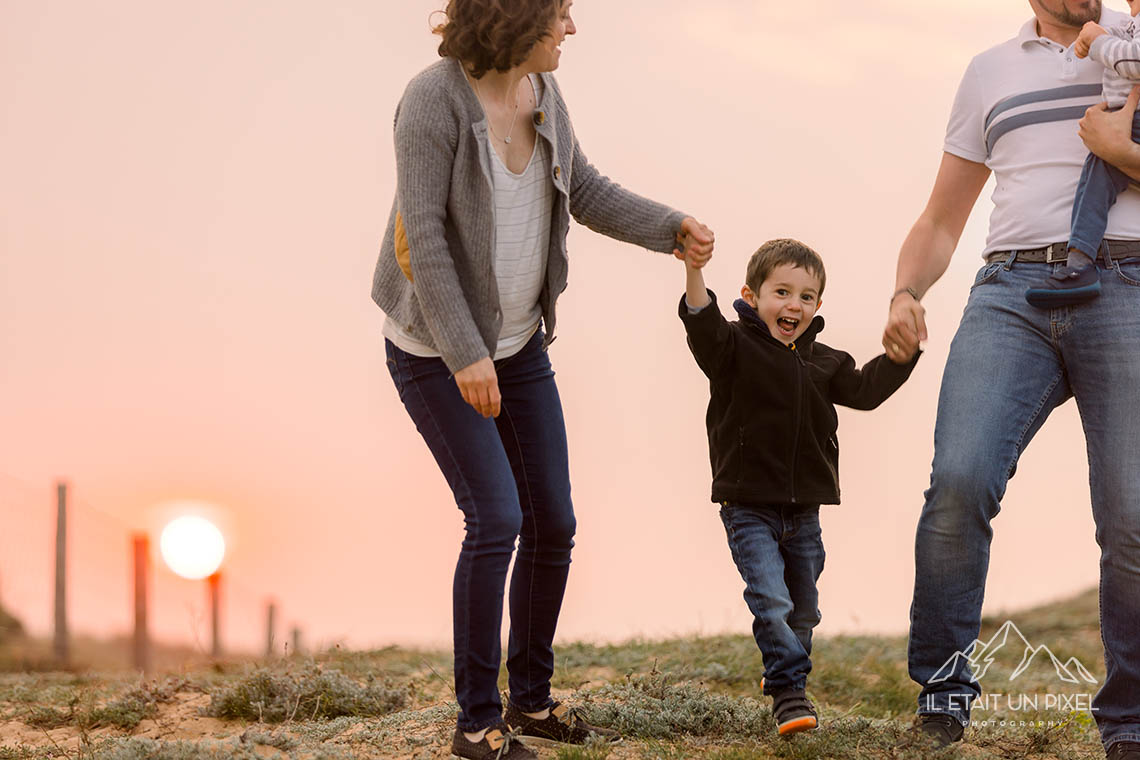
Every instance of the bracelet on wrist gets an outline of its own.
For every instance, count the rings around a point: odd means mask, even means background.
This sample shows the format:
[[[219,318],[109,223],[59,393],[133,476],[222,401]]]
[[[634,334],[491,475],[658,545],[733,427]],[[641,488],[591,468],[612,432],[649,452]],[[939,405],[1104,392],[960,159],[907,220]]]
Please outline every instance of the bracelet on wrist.
[[[909,294],[916,302],[920,301],[919,295],[915,289],[911,287],[904,287],[894,292],[892,295],[889,303],[892,304],[897,297],[902,294]]]

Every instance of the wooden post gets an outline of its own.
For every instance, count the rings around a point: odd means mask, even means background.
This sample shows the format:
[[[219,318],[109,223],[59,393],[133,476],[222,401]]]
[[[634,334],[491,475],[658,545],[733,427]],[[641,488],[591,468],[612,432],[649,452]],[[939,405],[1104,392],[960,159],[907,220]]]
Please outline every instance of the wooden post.
[[[133,665],[135,669],[146,672],[150,669],[150,658],[147,613],[147,589],[150,566],[149,559],[149,538],[144,534],[135,534],[133,538],[134,592],[134,614]]]
[[[220,597],[221,571],[208,576],[208,583],[211,612],[211,638],[212,642],[211,653],[214,658],[219,658],[223,655],[220,634]]]
[[[291,631],[292,643],[292,648],[293,654],[300,654],[301,648],[301,628],[294,626]]]
[[[70,653],[66,609],[66,520],[67,484],[60,480],[57,484],[57,522],[55,568],[54,625],[54,654],[58,665],[65,666],[69,665]]]
[[[267,621],[266,628],[267,632],[266,641],[266,658],[274,657],[275,633],[275,627],[277,607],[275,603],[271,601],[267,607]]]

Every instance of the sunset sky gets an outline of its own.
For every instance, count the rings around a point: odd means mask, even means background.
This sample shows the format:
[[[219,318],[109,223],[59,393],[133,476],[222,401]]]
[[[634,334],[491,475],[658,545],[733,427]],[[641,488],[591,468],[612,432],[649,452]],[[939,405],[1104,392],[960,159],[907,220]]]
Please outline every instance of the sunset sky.
[[[446,645],[450,640],[450,586],[463,523],[442,477],[398,400],[383,362],[382,314],[369,299],[372,270],[394,191],[393,111],[408,80],[437,57],[428,17],[444,0],[251,0],[64,2],[0,1],[0,601],[39,634],[50,631],[55,480],[69,480],[72,489],[71,620],[73,630],[106,634],[127,631],[131,621],[129,534],[149,531],[157,560],[158,533],[180,499],[201,502],[227,535],[225,637],[235,648],[261,645],[263,602],[276,597],[284,625],[298,623],[310,643]],[[596,167],[626,186],[691,213],[716,231],[717,248],[706,277],[728,311],[749,254],[769,237],[798,237],[821,252],[829,269],[822,340],[865,361],[877,354],[899,245],[929,196],[953,93],[970,56],[1014,35],[1031,13],[1027,0],[964,0],[939,6],[902,0],[780,3],[732,0],[575,0],[578,35],[565,42],[559,78],[584,150]],[[749,630],[750,620],[710,492],[704,416],[708,387],[686,349],[675,305],[684,285],[682,264],[573,227],[570,284],[560,303],[558,341],[551,351],[566,411],[579,532],[559,636],[564,641]],[[843,505],[822,511],[828,565],[821,580],[822,633],[905,631],[913,575],[913,537],[931,460],[935,405],[943,363],[982,249],[990,205],[985,189],[948,272],[925,299],[931,339],[911,381],[877,413],[840,412]],[[1023,457],[997,520],[986,610],[1014,610],[1095,585],[1098,568],[1085,469],[1069,466],[1084,448],[1074,404],[1059,409]],[[205,588],[156,567],[153,631],[163,639],[191,641],[204,635]]]

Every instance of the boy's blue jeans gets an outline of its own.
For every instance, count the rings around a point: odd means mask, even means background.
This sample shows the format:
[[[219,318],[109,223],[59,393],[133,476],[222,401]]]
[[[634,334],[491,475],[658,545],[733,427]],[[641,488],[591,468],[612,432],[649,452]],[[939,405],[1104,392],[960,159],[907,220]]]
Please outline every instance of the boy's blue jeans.
[[[744,597],[754,617],[753,634],[762,655],[764,666],[764,692],[770,695],[789,689],[804,690],[811,668],[812,630],[821,621],[816,583],[823,569],[825,556],[820,527],[818,506],[782,505],[755,507],[722,504],[720,512],[734,561],[745,583]]]
[[[442,359],[413,356],[386,340],[387,364],[402,401],[439,465],[464,516],[466,530],[454,577],[453,594],[455,678],[460,730],[475,732],[501,721],[502,705],[497,685],[501,656],[500,638],[506,576],[518,536],[518,553],[511,576],[509,602],[510,618],[507,663],[510,700],[522,710],[535,713],[551,705],[550,684],[554,663],[552,643],[567,581],[576,524],[571,502],[565,423],[553,371],[539,330],[518,355],[494,362],[502,399],[500,416],[487,420],[466,403]]]
[[[1070,238],[1068,248],[1075,248],[1095,259],[1105,233],[1109,211],[1116,201],[1119,194],[1127,189],[1132,180],[1123,172],[1090,152],[1085,162],[1075,195],[1072,213]],[[1132,138],[1134,142],[1140,142],[1140,110],[1133,119]]]
[[[1101,624],[1107,674],[1092,704],[1105,746],[1120,741],[1140,742],[1140,371],[1140,261],[1097,263],[1101,270],[1102,296],[1084,305],[1044,310],[1027,305],[1022,294],[1060,264],[1012,263],[1012,259],[979,269],[945,366],[937,412],[931,480],[917,529],[916,571],[909,644],[909,674],[921,687],[919,713],[946,712],[967,723],[970,702],[980,694],[981,684],[973,682],[964,659],[959,657],[948,680],[930,683],[956,652],[965,652],[978,635],[992,533],[991,526],[1020,455],[1053,409],[1075,395],[1087,444],[1092,508],[1101,555],[1100,574]],[[1038,510],[1042,518],[1077,505],[1046,502],[1021,507]],[[1055,554],[1063,562],[1066,536],[1056,535]]]

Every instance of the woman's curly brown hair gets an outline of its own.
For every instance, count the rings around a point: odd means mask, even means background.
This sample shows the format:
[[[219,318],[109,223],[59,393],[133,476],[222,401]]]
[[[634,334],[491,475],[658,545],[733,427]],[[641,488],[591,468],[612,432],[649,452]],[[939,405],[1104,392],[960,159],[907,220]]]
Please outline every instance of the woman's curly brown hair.
[[[462,62],[474,78],[478,79],[491,70],[504,72],[524,62],[535,45],[548,34],[550,26],[561,7],[561,0],[449,0],[445,12],[447,20],[432,30],[443,38],[438,50],[441,57],[452,57]]]

